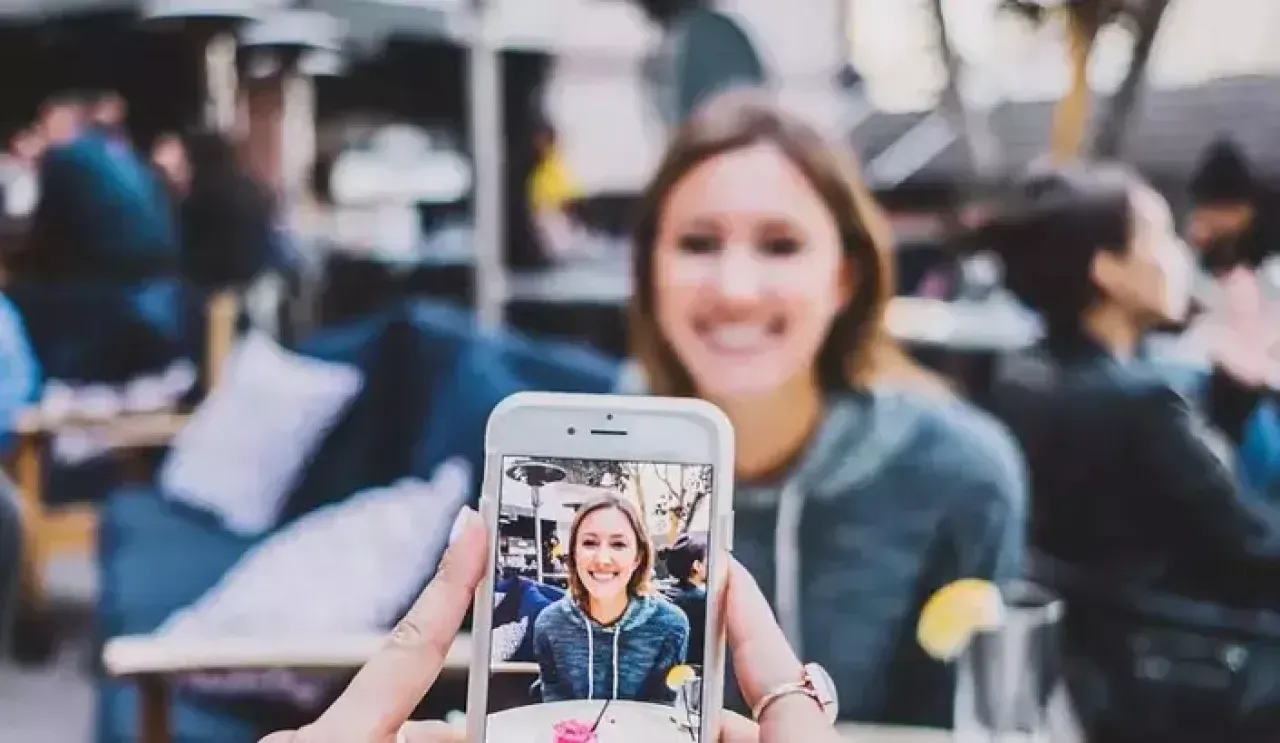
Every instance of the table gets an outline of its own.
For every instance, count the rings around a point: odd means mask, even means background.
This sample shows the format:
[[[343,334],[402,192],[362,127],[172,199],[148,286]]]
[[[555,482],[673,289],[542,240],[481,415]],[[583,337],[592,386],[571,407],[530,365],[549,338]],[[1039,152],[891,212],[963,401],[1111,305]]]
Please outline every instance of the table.
[[[609,706],[598,730],[600,743],[691,743],[690,734],[677,723],[675,707],[626,701],[614,701]],[[593,721],[600,712],[602,701],[567,701],[532,705],[490,714],[488,722],[488,737],[493,740],[529,743],[552,743],[551,730],[555,723],[567,719]],[[951,743],[950,731],[843,724],[839,726],[842,736],[851,743]]]
[[[691,737],[687,729],[682,728],[676,718],[676,709],[671,706],[619,700],[610,703],[597,731],[600,743],[690,743]],[[604,702],[580,700],[545,703],[515,708],[491,714],[488,719],[487,738],[499,741],[520,741],[530,743],[553,743],[552,729],[557,722],[571,719],[593,721],[599,714]]]

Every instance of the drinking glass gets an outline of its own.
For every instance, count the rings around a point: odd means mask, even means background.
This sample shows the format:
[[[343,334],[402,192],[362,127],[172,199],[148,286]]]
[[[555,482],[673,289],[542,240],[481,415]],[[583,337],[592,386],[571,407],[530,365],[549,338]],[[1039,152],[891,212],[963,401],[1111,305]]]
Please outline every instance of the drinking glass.
[[[700,677],[688,680],[677,689],[675,705],[677,722],[680,726],[696,733],[699,727],[702,695],[702,681]]]
[[[957,659],[954,734],[955,743],[1048,743],[1050,739],[1050,700],[1060,689],[1062,679],[1059,646],[1059,626],[1063,612],[1062,601],[1050,591],[1033,583],[1017,582],[1000,588],[1005,606],[1003,621],[999,628],[976,632],[967,650]]]

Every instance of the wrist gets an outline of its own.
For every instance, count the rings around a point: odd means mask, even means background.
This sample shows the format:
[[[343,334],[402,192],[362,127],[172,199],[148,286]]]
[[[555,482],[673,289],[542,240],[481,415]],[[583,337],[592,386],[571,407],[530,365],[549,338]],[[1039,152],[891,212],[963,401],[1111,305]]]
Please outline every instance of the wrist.
[[[822,707],[816,699],[804,694],[796,693],[779,697],[773,700],[763,709],[757,722],[762,726],[770,723],[783,724],[787,726],[807,726],[811,722],[815,725],[825,726],[828,724]]]

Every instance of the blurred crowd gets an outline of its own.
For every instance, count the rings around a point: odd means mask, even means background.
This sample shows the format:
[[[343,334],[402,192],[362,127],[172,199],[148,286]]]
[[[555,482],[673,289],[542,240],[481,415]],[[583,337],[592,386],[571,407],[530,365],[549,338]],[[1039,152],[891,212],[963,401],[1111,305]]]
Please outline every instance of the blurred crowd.
[[[249,177],[234,143],[225,135],[208,131],[159,134],[147,150],[130,140],[127,125],[128,103],[114,91],[86,93],[69,92],[51,96],[41,105],[35,120],[11,133],[1,168],[6,220],[18,224],[8,229],[5,268],[9,281],[115,280],[134,282],[179,275],[200,285],[217,286],[241,282],[261,271],[274,251],[275,225],[273,196]]]

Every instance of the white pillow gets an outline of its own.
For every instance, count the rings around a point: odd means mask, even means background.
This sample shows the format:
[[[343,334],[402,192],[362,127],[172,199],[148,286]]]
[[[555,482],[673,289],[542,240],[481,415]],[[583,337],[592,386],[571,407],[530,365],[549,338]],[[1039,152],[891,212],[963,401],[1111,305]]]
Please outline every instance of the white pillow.
[[[362,373],[355,367],[303,357],[280,348],[268,335],[252,330],[229,356],[221,380],[176,437],[158,478],[163,492],[176,500],[216,514],[227,529],[243,536],[258,536],[275,526],[285,500],[313,454],[362,386]]]
[[[453,523],[469,492],[469,467],[460,460],[452,460],[439,466],[429,483],[406,478],[388,487],[364,491],[345,501],[321,508],[290,524],[249,551],[226,575],[194,604],[175,613],[157,630],[161,635],[189,637],[310,635],[323,636],[384,630],[391,626],[434,570],[446,546]]]

